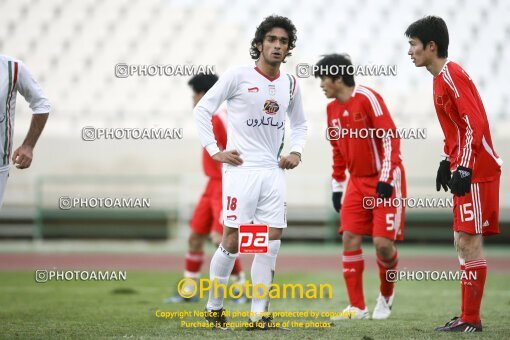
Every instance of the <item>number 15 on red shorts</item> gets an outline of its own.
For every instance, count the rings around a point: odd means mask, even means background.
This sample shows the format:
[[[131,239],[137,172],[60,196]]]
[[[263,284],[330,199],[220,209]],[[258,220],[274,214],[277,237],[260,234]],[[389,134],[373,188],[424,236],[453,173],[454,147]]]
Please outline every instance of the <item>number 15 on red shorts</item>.
[[[267,253],[268,249],[268,237],[269,229],[267,225],[239,225],[239,252],[243,254],[256,254]]]

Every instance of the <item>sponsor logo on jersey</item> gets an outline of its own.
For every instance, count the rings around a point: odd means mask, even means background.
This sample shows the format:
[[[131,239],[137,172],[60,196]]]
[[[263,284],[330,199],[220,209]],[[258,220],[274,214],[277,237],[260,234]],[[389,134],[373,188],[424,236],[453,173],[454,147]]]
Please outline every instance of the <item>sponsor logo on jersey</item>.
[[[248,92],[255,93],[259,92],[259,88],[257,87],[250,87],[252,88],[248,88]]]
[[[251,118],[246,121],[247,126],[253,127],[268,126],[276,127],[278,129],[283,129],[285,124],[284,121],[279,122],[275,120],[274,122],[272,117],[261,116],[260,119],[256,118],[253,119]]]
[[[227,215],[227,220],[233,221],[237,220],[237,216],[235,215]]]
[[[484,224],[483,222],[483,227],[488,227],[489,225],[489,224],[488,220],[485,220]]]
[[[436,104],[442,106],[443,104],[443,100],[442,96],[436,96]]]
[[[275,99],[270,99],[265,101],[263,110],[266,114],[271,115],[275,115],[279,110],[279,106]]]

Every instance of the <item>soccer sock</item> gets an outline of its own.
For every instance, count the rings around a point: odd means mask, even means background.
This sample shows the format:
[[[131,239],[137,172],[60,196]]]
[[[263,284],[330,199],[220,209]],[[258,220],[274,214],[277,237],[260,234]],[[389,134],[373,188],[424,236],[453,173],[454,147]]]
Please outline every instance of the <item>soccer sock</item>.
[[[209,298],[206,307],[209,310],[217,310],[223,307],[223,302],[227,283],[233,267],[235,260],[238,256],[238,254],[233,254],[224,249],[221,244],[220,244],[211,261],[210,268],[210,278],[212,287],[209,291]],[[218,288],[214,289],[214,280],[217,280]],[[225,286],[218,286],[221,284]]]
[[[486,277],[487,269],[486,260],[484,259],[465,261],[465,274],[462,280],[464,288],[464,310],[461,319],[466,322],[476,325],[480,323],[480,309]]]
[[[343,262],[343,274],[349,297],[350,305],[362,309],[366,309],[363,292],[363,279],[364,261],[361,248],[357,250],[349,251],[343,251],[342,264]]]
[[[251,314],[250,319],[253,321],[259,321],[263,315],[259,313],[264,313],[268,311],[269,307],[269,291],[274,275],[276,261],[281,242],[280,240],[268,240],[268,250],[267,254],[257,254],[254,258],[251,269],[251,275],[253,282],[253,288],[251,310]],[[262,284],[267,288],[265,290],[259,286],[259,288],[255,293],[255,286]],[[258,298],[263,295],[265,297]]]
[[[200,276],[200,272],[202,264],[204,259],[204,255],[203,251],[196,252],[188,251],[188,252],[185,259],[185,266],[184,277],[187,278],[191,278],[198,279]]]
[[[387,282],[387,272],[390,270],[395,270],[398,264],[398,252],[395,247],[395,252],[393,256],[389,259],[383,259],[377,255],[377,263],[379,268],[380,284],[380,292],[382,296],[386,298],[387,301],[393,294],[394,286],[394,282]]]
[[[461,317],[464,313],[465,305],[464,299],[465,301],[465,284],[464,286],[462,279],[461,282]],[[460,267],[461,271],[461,275],[466,275],[464,274],[465,270],[465,261],[460,256],[459,259]]]

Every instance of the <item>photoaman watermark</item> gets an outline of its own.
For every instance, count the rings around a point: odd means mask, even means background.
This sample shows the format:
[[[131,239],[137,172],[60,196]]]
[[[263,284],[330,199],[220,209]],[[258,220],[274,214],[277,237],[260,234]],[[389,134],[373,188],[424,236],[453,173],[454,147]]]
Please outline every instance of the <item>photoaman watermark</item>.
[[[331,299],[333,297],[331,284],[317,284],[309,283],[304,285],[299,283],[293,283],[281,284],[273,283],[268,287],[264,284],[257,284],[253,285],[248,279],[244,284],[234,283],[229,285],[217,282],[219,280],[201,279],[184,278],[179,281],[177,288],[179,295],[184,298],[191,298],[198,295],[201,299],[212,290],[214,298],[220,297],[237,299],[244,295],[249,299],[253,298],[262,299],[266,298],[275,299],[297,298],[302,299],[318,299],[327,298]]]

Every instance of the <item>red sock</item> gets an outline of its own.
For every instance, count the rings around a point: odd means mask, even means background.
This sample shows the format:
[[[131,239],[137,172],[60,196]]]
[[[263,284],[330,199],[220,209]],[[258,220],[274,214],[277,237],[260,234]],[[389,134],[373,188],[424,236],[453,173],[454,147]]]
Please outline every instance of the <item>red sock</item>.
[[[202,264],[204,259],[204,255],[203,251],[197,252],[193,252],[189,251],[186,256],[185,263],[185,271],[184,276],[186,277],[197,278],[200,276],[200,272]]]
[[[461,315],[465,314],[464,313],[465,307],[464,308],[465,302],[464,303],[465,298],[465,285],[462,283],[464,283],[461,279]],[[465,265],[461,264],[460,267],[462,273],[464,273],[465,270]],[[466,274],[462,274],[464,275]]]
[[[363,279],[364,261],[361,248],[353,251],[343,251],[342,264],[343,262],[343,274],[347,289],[348,295],[349,295],[350,305],[362,309],[366,309],[363,292]]]
[[[464,297],[463,301],[464,307],[463,313],[461,317],[463,321],[476,325],[480,324],[480,310],[487,270],[486,260],[482,259],[465,262],[465,278],[463,278],[462,283],[464,287]]]
[[[231,275],[239,275],[240,272],[242,272],[242,268],[239,257],[237,257],[234,263],[234,266]]]
[[[383,259],[377,256],[377,263],[379,268],[380,284],[380,291],[382,296],[388,299],[393,295],[394,286],[394,282],[387,282],[387,272],[390,270],[395,270],[397,266],[398,262],[398,253],[396,248],[395,250],[394,256],[389,259]]]

